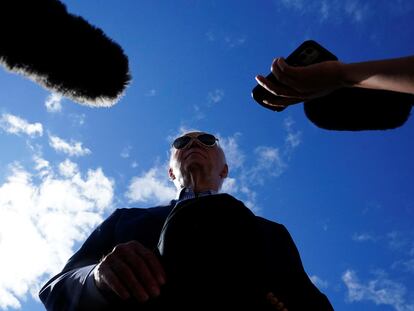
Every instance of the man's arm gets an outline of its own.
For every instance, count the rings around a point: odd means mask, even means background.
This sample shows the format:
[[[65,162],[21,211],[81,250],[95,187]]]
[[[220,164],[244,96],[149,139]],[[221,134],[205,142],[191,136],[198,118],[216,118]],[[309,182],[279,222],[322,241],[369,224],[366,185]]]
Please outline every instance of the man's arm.
[[[283,58],[278,58],[273,61],[271,68],[273,75],[284,85],[276,85],[262,76],[256,76],[257,82],[273,94],[283,97],[282,101],[267,102],[266,104],[284,108],[288,105],[319,97],[327,94],[339,88],[346,87],[353,87],[386,90],[414,94],[414,56],[396,58],[347,64],[337,61],[328,61],[303,67],[299,67],[289,66]],[[287,99],[291,100],[286,104]]]
[[[319,311],[332,311],[334,310],[329,300],[312,282],[304,269],[299,252],[288,230],[282,225],[260,218],[263,220],[261,228],[267,242],[265,243],[267,260],[267,266],[273,267],[269,274],[271,278],[269,281],[272,290],[268,298],[271,304],[274,297],[286,307],[290,311],[316,310]]]
[[[48,281],[39,292],[39,296],[47,310],[80,310],[81,299],[85,298],[85,291],[89,291],[89,298],[95,304],[105,304],[106,300],[93,285],[91,277],[93,270],[103,255],[110,251],[113,241],[112,232],[118,218],[117,210],[98,227],[91,234],[76,254],[71,257],[61,272]]]
[[[150,245],[149,241],[150,237],[158,236],[158,232],[145,209],[132,209],[128,211],[117,210],[94,231],[79,250],[68,262],[62,272],[49,281],[40,291],[40,297],[47,309],[52,311],[73,310],[105,310],[114,304],[118,306],[128,303],[143,303],[151,297],[159,296],[161,286],[165,281],[164,270],[154,252],[147,248],[135,239],[141,240],[145,245]],[[124,237],[119,241],[119,235]]]
[[[294,310],[307,310],[330,311],[334,311],[332,306],[326,295],[321,292],[313,283],[310,279],[304,268],[299,252],[290,234],[287,229],[283,227],[284,230],[285,240],[287,244],[290,259],[293,266],[292,280],[291,284],[298,295],[296,299],[294,299],[294,305],[297,306]]]

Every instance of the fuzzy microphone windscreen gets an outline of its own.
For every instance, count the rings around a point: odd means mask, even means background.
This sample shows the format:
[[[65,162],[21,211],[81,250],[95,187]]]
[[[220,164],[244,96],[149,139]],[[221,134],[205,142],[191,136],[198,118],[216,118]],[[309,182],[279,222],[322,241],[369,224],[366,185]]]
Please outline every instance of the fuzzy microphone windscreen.
[[[87,22],[84,18],[68,13],[65,5],[57,0],[4,0],[1,5],[0,16],[0,63],[11,72],[18,73],[34,81],[49,90],[67,97],[80,104],[97,107],[108,107],[114,105],[122,96],[131,79],[129,68],[128,59],[119,45],[105,35],[103,31]]]
[[[411,110],[414,103],[414,95],[390,91],[356,88],[344,88],[333,92],[325,96],[308,101],[304,103],[304,110],[307,118],[317,126],[323,129],[342,131],[384,130],[393,129],[400,127],[406,122],[410,115]]]

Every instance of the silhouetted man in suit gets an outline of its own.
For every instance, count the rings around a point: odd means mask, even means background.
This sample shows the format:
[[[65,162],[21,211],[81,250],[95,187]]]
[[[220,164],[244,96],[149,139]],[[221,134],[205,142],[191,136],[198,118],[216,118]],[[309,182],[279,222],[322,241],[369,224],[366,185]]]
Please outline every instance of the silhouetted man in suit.
[[[48,310],[171,310],[214,310],[224,308],[228,310],[263,310],[316,311],[333,310],[329,301],[312,283],[303,268],[296,246],[284,226],[254,215],[242,202],[227,194],[218,192],[228,174],[226,159],[216,137],[204,132],[189,132],[174,140],[171,151],[169,177],[177,187],[178,197],[167,205],[143,209],[136,208],[118,209],[93,232],[78,251],[71,257],[62,271],[48,282],[40,291],[40,298]]]

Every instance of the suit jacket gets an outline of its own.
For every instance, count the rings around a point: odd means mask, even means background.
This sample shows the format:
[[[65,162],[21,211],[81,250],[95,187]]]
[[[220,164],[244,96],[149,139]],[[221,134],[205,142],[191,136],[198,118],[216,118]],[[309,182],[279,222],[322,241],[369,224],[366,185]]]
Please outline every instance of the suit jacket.
[[[201,250],[205,243],[194,243],[193,238],[208,240],[221,227],[236,228],[236,235],[241,234],[243,239],[251,240],[244,249],[246,256],[241,255],[232,259],[227,268],[220,270],[222,274],[232,270],[249,275],[248,279],[263,283],[254,288],[265,291],[272,291],[289,311],[329,311],[333,309],[327,297],[318,290],[310,280],[304,269],[297,249],[287,229],[282,225],[252,214],[253,223],[259,244],[250,239],[249,229],[237,230],[230,215],[239,210],[248,210],[242,202],[227,194],[219,194],[185,201],[174,208],[176,200],[167,205],[144,209],[138,208],[118,209],[99,226],[95,229],[82,246],[69,260],[61,272],[44,285],[39,295],[47,310],[51,311],[74,310],[169,310],[172,301],[161,297],[185,297],[186,291],[190,291],[192,294],[200,292],[192,289],[202,289],[197,301],[207,301],[196,306],[184,305],[190,309],[215,309],[216,305],[206,303],[215,299],[211,284],[198,286],[180,284],[181,288],[175,291],[162,290],[160,298],[141,306],[131,300],[124,302],[109,296],[105,307],[94,301],[90,301],[87,277],[101,258],[110,252],[117,244],[134,240],[138,241],[148,248],[157,251],[161,233],[165,233],[165,225],[167,217],[177,211],[177,207],[184,205],[190,211],[196,210],[195,206],[218,212],[212,217],[206,216],[205,212],[201,213],[197,220],[191,222],[190,230],[199,230],[203,226],[209,231],[207,237],[192,233],[180,236],[187,242],[192,244],[184,249],[191,249],[179,258],[181,249],[167,253],[178,258],[177,262],[189,256],[199,259],[194,253],[198,251],[194,244],[201,244]],[[243,305],[244,293],[233,299],[235,308],[225,305],[229,309],[239,310]],[[170,268],[166,262],[167,286],[170,282],[169,271],[174,276],[174,267]],[[251,310],[271,310],[270,305],[262,305]],[[234,234],[228,239],[222,239],[227,245],[238,238]],[[252,248],[258,247],[264,256],[256,256]],[[203,265],[201,272],[214,258],[210,256]],[[207,281],[211,274],[209,269],[203,276]],[[237,252],[238,248],[230,245],[231,252]],[[233,207],[228,212],[222,213],[223,208]],[[242,287],[238,287],[237,291],[229,292],[234,296]],[[182,265],[180,275],[188,266]],[[260,261],[250,265],[247,261]],[[225,252],[225,246],[220,249],[220,253]],[[261,274],[256,280],[254,274]],[[181,280],[179,276],[172,280]],[[187,273],[191,277],[195,273]],[[186,275],[185,280],[191,280]]]

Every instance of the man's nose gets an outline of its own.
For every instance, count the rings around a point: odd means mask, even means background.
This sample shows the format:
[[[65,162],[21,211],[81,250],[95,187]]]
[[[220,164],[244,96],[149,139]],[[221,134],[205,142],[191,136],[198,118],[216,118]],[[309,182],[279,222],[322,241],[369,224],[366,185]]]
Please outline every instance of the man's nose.
[[[193,144],[194,142],[195,144],[195,146],[202,147],[202,145],[200,141],[196,138],[192,138],[190,142],[189,143],[187,148],[191,148]]]

